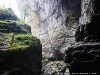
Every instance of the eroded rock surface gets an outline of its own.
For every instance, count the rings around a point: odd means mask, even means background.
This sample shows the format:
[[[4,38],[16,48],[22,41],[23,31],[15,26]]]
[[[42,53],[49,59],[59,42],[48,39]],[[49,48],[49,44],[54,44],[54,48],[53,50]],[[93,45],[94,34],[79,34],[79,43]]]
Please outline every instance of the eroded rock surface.
[[[41,41],[43,46],[43,50],[50,50],[54,51],[55,50],[59,50],[61,47],[65,42],[66,36],[65,37],[67,29],[67,28],[71,28],[73,26],[78,24],[78,21],[80,13],[80,7],[81,1],[79,0],[76,1],[72,0],[26,0],[28,1],[24,0],[18,0],[18,7],[22,16],[26,21],[28,23],[31,25],[32,33],[34,36],[39,37]]]
[[[80,25],[77,30],[76,33],[75,37],[77,42],[79,41],[92,42],[99,42],[100,40],[100,33],[99,35],[100,29],[100,25],[99,27],[100,19],[100,14],[96,15],[95,15],[91,18],[91,22],[83,25]]]
[[[100,61],[99,62],[100,58],[100,43],[96,43],[94,44],[88,43],[90,44],[86,44],[76,45],[68,48],[66,52],[66,55],[65,58],[66,56],[65,61],[66,63],[70,63],[70,69],[69,67],[70,71],[69,69],[70,73],[88,73],[92,74],[93,73],[99,74],[100,70],[100,65],[99,67]]]
[[[0,75],[41,75],[41,71],[42,65],[41,60],[42,62],[42,46],[40,40],[35,37],[32,36],[30,30],[31,29],[29,25],[28,25],[24,22],[20,21],[16,15],[15,17],[15,15],[11,8],[7,8],[3,9],[0,9]]]
[[[41,44],[38,43],[38,44],[39,45],[35,46],[22,50],[21,49],[17,51],[12,51],[14,50],[11,51],[7,50],[9,51],[4,51],[0,50],[0,65],[1,63],[0,68],[0,75],[41,75],[41,70],[42,66],[41,62],[42,58],[42,53],[41,55],[42,51],[41,53],[42,49]]]
[[[92,0],[82,0],[85,1],[82,3],[87,2],[87,4],[87,5],[92,6],[90,5],[88,3],[90,1],[91,1],[93,5],[94,5],[94,9],[93,7],[90,8],[93,10],[94,10],[94,16],[93,14],[91,19],[90,22],[85,21],[87,22],[86,23],[79,26],[76,31],[75,35],[75,39],[77,43],[75,45],[71,46],[66,49],[65,60],[65,62],[70,64],[69,67],[69,71],[71,75],[75,74],[76,75],[84,74],[83,75],[89,74],[98,75],[100,74],[100,64],[99,66],[100,62],[100,33],[99,35],[100,29],[100,25],[99,27],[100,21],[100,14],[98,14],[97,15],[98,11],[100,13],[99,10],[98,5],[99,7],[100,3],[98,0],[94,0],[93,3]],[[88,18],[84,15],[81,15],[86,19]],[[90,18],[91,17],[89,13],[89,15],[87,14]],[[86,8],[85,10],[90,10]]]

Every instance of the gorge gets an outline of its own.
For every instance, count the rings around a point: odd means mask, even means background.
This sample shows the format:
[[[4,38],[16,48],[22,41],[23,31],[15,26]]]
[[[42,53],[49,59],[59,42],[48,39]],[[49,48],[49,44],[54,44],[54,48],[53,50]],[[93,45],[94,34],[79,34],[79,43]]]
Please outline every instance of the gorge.
[[[98,0],[15,0],[17,1],[17,5],[20,12],[21,16],[22,19],[20,19],[16,16],[11,8],[1,8],[0,6],[0,65],[0,75],[82,75],[88,75],[86,74],[99,75],[100,73],[100,33],[99,35],[100,29],[100,25],[99,27],[100,21],[100,1]]]
[[[32,35],[33,35],[40,38],[42,45],[42,50],[43,48],[42,55],[46,57],[45,53],[46,55],[47,53],[47,58],[53,58],[49,60],[54,60],[59,61],[57,60],[62,60],[64,55],[65,54],[65,63],[69,63],[70,64],[69,69],[70,73],[88,73],[86,72],[92,73],[92,72],[97,74],[99,73],[98,65],[95,65],[97,62],[99,65],[99,57],[96,56],[100,56],[92,53],[91,51],[93,49],[94,49],[93,52],[99,49],[99,44],[96,43],[99,43],[99,34],[98,32],[100,27],[99,26],[99,4],[100,4],[99,0],[76,0],[78,1],[70,0],[39,0],[35,1],[31,0],[24,0],[22,5],[19,4],[22,3],[22,0],[19,0],[18,2],[18,6],[22,15],[22,16],[26,21],[28,23],[31,25],[31,29]],[[49,74],[48,73],[44,75],[54,75],[55,71],[53,73]],[[84,65],[87,65],[85,68]],[[98,67],[94,67],[94,66],[98,66]],[[44,73],[48,72],[50,71],[47,71]],[[82,66],[80,65],[85,64]],[[49,54],[50,52],[51,54],[51,55]],[[94,29],[96,28],[97,30]],[[82,56],[83,58],[80,57]],[[87,58],[86,60],[84,59]],[[70,63],[73,62],[72,64]],[[92,20],[91,18],[92,16]],[[77,27],[77,31],[76,29]],[[74,37],[75,35],[75,39]],[[66,53],[64,53],[65,51]],[[89,53],[90,51],[91,53]],[[93,64],[94,62],[95,64]],[[48,63],[47,65],[49,65]],[[26,11],[27,10],[29,11]],[[98,51],[97,52],[98,54]],[[88,65],[89,64],[91,65]],[[93,67],[90,67],[91,66]],[[77,67],[79,68],[76,68]],[[81,69],[83,70],[80,70]],[[88,70],[89,69],[91,70]],[[97,70],[94,70],[95,69]]]
[[[31,29],[32,35],[36,36],[36,37],[40,38],[42,45],[43,51],[48,51],[53,52],[54,56],[55,59],[55,57],[56,51],[61,51],[61,53],[65,52],[63,50],[65,49],[62,49],[68,46],[67,42],[68,43],[69,43],[73,44],[74,43],[74,39],[73,38],[74,34],[73,31],[75,31],[75,26],[76,28],[79,23],[79,21],[78,23],[79,17],[81,13],[80,10],[81,10],[80,8],[81,4],[81,0],[74,1],[72,0],[35,0],[37,1],[31,0],[18,0],[17,3],[18,3],[18,7],[20,11],[22,16],[29,25],[31,25]],[[71,43],[69,39],[71,38],[72,43]],[[59,59],[57,56],[56,58]]]

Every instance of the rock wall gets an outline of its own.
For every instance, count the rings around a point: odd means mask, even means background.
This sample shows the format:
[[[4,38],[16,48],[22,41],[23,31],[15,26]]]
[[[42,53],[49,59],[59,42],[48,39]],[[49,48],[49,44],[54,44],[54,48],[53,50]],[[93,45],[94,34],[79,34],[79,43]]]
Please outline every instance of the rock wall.
[[[18,0],[18,8],[20,11],[22,16],[26,21],[26,22],[30,24],[32,29],[31,30],[33,35],[39,37],[41,40],[43,46],[43,50],[59,50],[65,42],[66,39],[65,39],[67,35],[66,34],[66,29],[71,27],[77,24],[78,24],[78,19],[80,15],[80,7],[81,1],[79,0],[76,1],[72,0]]]
[[[9,51],[5,50],[7,51],[1,50],[0,51],[0,65],[1,63],[0,68],[0,75],[41,75],[41,70],[42,66],[41,62],[42,58],[42,47],[40,43],[36,44],[38,45],[22,50],[21,49],[17,50],[13,51],[15,50],[7,50]],[[38,41],[37,39],[36,43]]]
[[[75,75],[79,74],[78,75],[82,74],[84,75],[88,74],[99,75],[100,73],[100,51],[99,53],[100,47],[100,33],[99,35],[100,29],[100,13],[99,15],[100,11],[99,9],[100,5],[100,1],[98,0],[93,0],[95,1],[90,0],[92,1],[93,7],[90,8],[95,11],[92,11],[95,13],[91,16],[93,17],[89,16],[92,14],[88,14],[88,16],[92,17],[91,18],[90,23],[87,23],[87,22],[84,24],[82,24],[77,28],[75,38],[77,43],[74,45],[67,48],[69,49],[66,49],[65,58],[65,63],[69,64],[67,63],[71,64],[68,66],[69,68],[70,75],[73,75],[74,72]],[[87,18],[87,16],[82,16],[85,18]],[[90,1],[88,0],[83,0],[85,1]],[[88,10],[89,12],[89,9],[85,9]],[[89,6],[88,2],[86,2],[88,4]],[[82,23],[84,22],[82,21],[81,21]]]
[[[94,5],[92,4],[93,0],[81,0],[81,16],[79,20],[80,24],[85,24],[90,22],[91,20],[91,16],[93,15],[94,11],[93,9]]]
[[[0,75],[41,75],[42,63],[42,47],[41,43],[39,39],[33,36],[32,37],[31,30],[30,32],[31,27],[21,20],[20,21],[16,15],[15,17],[15,15],[11,8],[6,8],[4,9],[0,9]]]

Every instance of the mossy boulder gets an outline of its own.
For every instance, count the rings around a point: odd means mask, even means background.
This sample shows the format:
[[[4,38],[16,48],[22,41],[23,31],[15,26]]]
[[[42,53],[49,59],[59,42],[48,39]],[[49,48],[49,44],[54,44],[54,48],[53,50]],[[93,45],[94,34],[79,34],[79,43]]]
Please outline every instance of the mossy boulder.
[[[0,75],[39,75],[41,74],[41,70],[42,64],[41,65],[42,55],[42,46],[39,39],[31,35],[31,27],[28,25],[23,21],[17,18],[16,16],[10,8],[8,9],[4,9],[0,10],[0,15],[1,13],[0,18]]]

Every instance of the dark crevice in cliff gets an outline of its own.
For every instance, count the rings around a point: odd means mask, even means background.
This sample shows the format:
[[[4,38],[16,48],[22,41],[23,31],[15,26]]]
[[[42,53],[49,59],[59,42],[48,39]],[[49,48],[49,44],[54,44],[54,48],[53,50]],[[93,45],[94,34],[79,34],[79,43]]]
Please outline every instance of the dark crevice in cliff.
[[[79,19],[79,17],[81,14],[81,0],[74,1],[72,0],[61,0],[60,2],[62,9],[65,13],[66,19],[66,26],[65,24],[66,28],[71,28],[72,27],[74,22],[77,23],[78,23]]]

